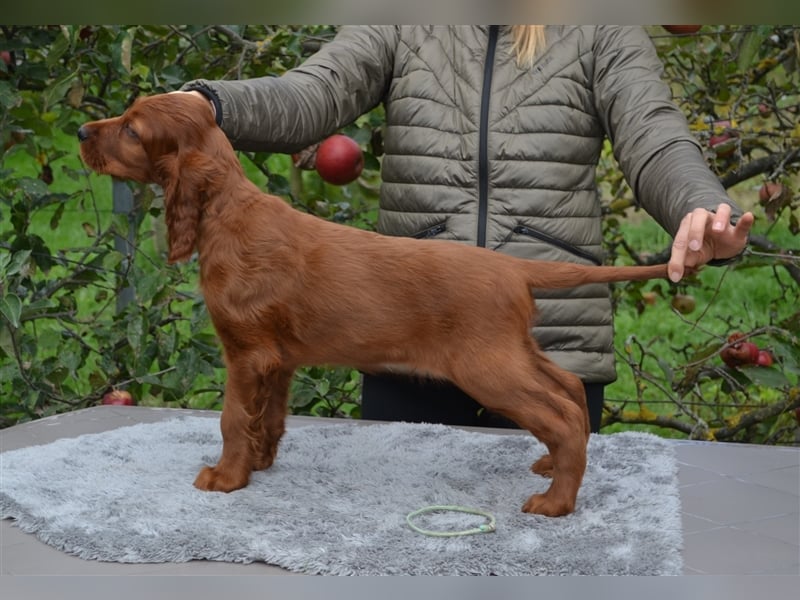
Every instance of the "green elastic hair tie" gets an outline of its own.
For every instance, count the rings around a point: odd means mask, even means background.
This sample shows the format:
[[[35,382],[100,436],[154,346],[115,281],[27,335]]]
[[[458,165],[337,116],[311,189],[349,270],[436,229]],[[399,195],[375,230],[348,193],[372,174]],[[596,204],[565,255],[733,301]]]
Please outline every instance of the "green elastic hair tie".
[[[414,511],[407,515],[406,520],[410,528],[416,532],[425,535],[435,537],[451,537],[496,532],[496,521],[494,516],[490,513],[476,509],[461,506],[443,505],[434,505]],[[485,517],[489,523],[482,524],[475,528],[459,531],[441,531],[427,530],[420,527],[413,523],[413,518],[426,513],[443,511],[450,512],[458,512]]]

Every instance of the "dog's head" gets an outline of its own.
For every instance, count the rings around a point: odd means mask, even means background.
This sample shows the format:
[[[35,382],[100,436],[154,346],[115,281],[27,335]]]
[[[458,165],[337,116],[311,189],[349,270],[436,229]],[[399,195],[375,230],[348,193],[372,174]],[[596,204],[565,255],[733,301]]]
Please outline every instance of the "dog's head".
[[[80,152],[85,164],[96,172],[122,179],[162,185],[164,193],[169,242],[169,263],[188,259],[194,250],[198,224],[203,204],[210,194],[215,193],[223,183],[226,170],[231,167],[224,162],[236,159],[227,139],[217,126],[207,103],[191,94],[173,93],[139,98],[120,116],[86,123],[79,128]]]

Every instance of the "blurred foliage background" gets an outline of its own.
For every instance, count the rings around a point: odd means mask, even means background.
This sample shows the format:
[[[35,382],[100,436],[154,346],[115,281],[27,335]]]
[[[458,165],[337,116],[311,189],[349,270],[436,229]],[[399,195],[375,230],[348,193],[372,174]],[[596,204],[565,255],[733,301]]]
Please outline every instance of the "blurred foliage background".
[[[116,182],[89,173],[80,162],[75,133],[84,121],[120,114],[137,96],[170,91],[197,77],[216,79],[279,75],[303,61],[336,33],[333,26],[0,26],[0,427],[100,403],[109,390],[125,390],[142,405],[220,409],[224,379],[219,349],[197,289],[197,265],[166,266],[160,188]],[[647,28],[665,64],[665,74],[714,171],[739,205],[757,212],[757,224],[747,256],[734,267],[708,269],[678,285],[662,282],[616,285],[615,294],[619,380],[609,388],[604,424],[607,431],[640,427],[668,436],[795,445],[800,438],[800,353],[798,175],[800,168],[800,28],[788,26],[654,26]],[[359,227],[372,228],[376,220],[384,114],[379,107],[342,130],[360,144],[367,164],[359,180],[345,186],[326,185],[315,172],[296,169],[290,157],[276,154],[240,153],[248,174],[264,189],[284,197],[298,209]],[[602,194],[609,262],[644,263],[663,260],[670,238],[641,213],[608,148],[599,164],[597,182]],[[354,370],[313,367],[297,372],[290,407],[295,414],[359,417],[360,375]],[[753,361],[738,365],[731,357],[747,343],[756,348]]]

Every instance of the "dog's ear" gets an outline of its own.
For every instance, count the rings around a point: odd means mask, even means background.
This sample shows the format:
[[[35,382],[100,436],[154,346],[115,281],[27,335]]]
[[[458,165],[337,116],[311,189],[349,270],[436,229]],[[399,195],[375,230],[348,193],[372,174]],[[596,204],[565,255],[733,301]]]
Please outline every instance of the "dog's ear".
[[[219,174],[219,170],[211,158],[198,151],[187,151],[162,157],[157,168],[163,173],[165,209],[168,239],[168,263],[188,261],[195,249],[198,228],[203,207],[208,197],[208,190],[214,186],[213,182]]]

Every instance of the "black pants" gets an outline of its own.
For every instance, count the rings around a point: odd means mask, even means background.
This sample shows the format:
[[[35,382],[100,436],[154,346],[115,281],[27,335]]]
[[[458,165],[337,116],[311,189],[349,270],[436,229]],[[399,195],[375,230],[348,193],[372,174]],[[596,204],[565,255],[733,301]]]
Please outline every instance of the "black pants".
[[[363,374],[361,418],[372,420],[437,423],[449,425],[512,428],[519,428],[516,424],[502,416],[487,410],[460,389],[449,382],[395,375],[375,375]],[[585,383],[591,431],[595,433],[599,431],[603,405],[605,384]]]

